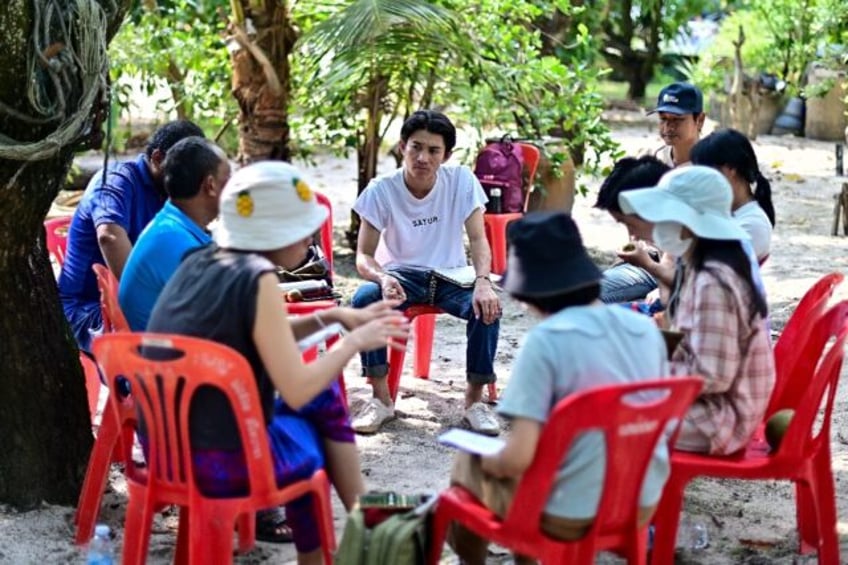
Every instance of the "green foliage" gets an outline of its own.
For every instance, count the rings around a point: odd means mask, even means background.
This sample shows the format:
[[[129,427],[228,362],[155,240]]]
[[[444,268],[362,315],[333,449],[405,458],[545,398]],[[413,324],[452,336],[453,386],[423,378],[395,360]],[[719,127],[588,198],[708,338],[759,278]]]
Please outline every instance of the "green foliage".
[[[158,109],[164,112],[176,111],[180,116],[196,120],[216,118],[222,123],[221,117],[234,113],[235,105],[230,94],[230,71],[229,58],[222,38],[226,23],[218,14],[219,9],[229,9],[228,0],[158,0],[137,5],[110,46],[113,83],[117,85],[113,92],[124,111],[129,107],[130,81],[138,81],[146,94],[151,95],[164,85],[170,90],[170,95],[156,102]]]
[[[570,13],[568,3],[495,1],[482,3],[480,10],[465,9],[458,12],[464,16],[461,25],[468,38],[467,50],[476,54],[455,78],[451,90],[456,93],[454,102],[482,136],[483,130],[495,129],[538,140],[552,134],[563,137],[568,151],[579,160],[585,152],[588,158],[586,164],[593,170],[602,157],[617,156],[617,146],[610,137],[608,128],[601,120],[603,99],[598,89],[600,74],[582,55],[592,48],[592,39],[586,24],[578,23],[570,44],[560,46],[557,56],[540,56],[541,39],[532,22],[541,14],[550,12],[558,3],[558,9]],[[547,155],[553,161],[562,160],[562,155]]]
[[[818,58],[818,54],[829,51],[834,44],[848,44],[848,14],[844,7],[844,0],[749,0],[740,4],[738,9],[722,22],[718,38],[702,56],[692,78],[706,89],[721,89],[725,73],[732,73],[734,50],[733,42],[737,39],[740,25],[744,28],[745,42],[742,47],[742,58],[746,73],[765,72],[774,74],[787,82],[791,93],[801,93],[805,84],[805,74],[809,64]]]
[[[324,20],[307,22],[296,16],[305,31],[294,62],[297,79],[297,135],[300,142],[350,148],[362,144],[375,88],[379,88],[380,139],[391,122],[421,107],[444,107],[460,124],[467,123],[482,137],[492,129],[538,139],[553,133],[564,134],[568,150],[581,154],[587,149],[591,166],[604,156],[616,154],[617,149],[601,119],[602,99],[597,90],[598,74],[584,55],[594,49],[588,27],[581,24],[568,45],[556,46],[558,56],[540,56],[542,42],[535,22],[555,10],[577,14],[565,0],[457,0],[437,2],[389,1],[354,1],[335,12],[311,13],[310,17]],[[476,148],[466,148],[466,162],[474,156]]]

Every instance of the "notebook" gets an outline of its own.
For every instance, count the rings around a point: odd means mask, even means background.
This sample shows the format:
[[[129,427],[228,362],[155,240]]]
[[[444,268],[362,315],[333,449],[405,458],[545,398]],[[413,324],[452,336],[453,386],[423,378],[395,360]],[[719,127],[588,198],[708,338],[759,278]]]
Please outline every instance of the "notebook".
[[[331,337],[342,334],[344,330],[343,326],[339,323],[333,323],[313,333],[298,341],[298,346],[301,352],[305,351],[315,346],[325,342]]]
[[[501,439],[480,434],[466,430],[457,428],[453,428],[439,436],[438,441],[443,444],[456,448],[469,453],[485,456],[494,455],[500,452],[505,445],[505,441]]]
[[[476,272],[473,266],[467,266],[452,268],[438,268],[433,270],[434,276],[441,279],[452,283],[464,288],[470,288],[474,286],[476,278]],[[493,282],[499,282],[501,278],[500,275],[490,274],[490,278]]]

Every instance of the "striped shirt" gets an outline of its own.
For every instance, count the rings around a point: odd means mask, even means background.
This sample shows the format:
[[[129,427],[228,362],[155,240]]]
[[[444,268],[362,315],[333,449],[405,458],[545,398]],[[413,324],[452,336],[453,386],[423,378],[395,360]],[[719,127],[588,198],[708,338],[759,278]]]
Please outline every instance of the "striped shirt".
[[[678,305],[672,322],[674,328],[686,334],[672,357],[672,373],[676,375],[700,375],[705,381],[703,390],[687,414],[686,420],[709,441],[711,454],[730,454],[744,447],[762,420],[773,388],[775,376],[774,360],[765,318],[757,314],[752,317],[752,300],[747,285],[728,265],[714,261],[707,261],[704,269],[697,273],[689,266],[680,291]]]

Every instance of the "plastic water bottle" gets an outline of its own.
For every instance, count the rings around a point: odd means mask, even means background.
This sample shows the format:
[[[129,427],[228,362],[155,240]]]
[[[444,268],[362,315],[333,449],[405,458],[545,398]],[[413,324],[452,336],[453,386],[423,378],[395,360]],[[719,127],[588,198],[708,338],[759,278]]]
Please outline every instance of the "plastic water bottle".
[[[491,213],[498,214],[502,213],[502,190],[496,187],[495,188],[491,188],[489,196],[489,212]]]
[[[114,561],[114,550],[109,526],[104,524],[98,524],[95,528],[94,536],[89,543],[86,561],[86,565],[113,565]]]
[[[676,546],[690,551],[700,551],[706,549],[709,545],[709,535],[705,523],[694,521],[688,514],[682,513],[678,528],[678,534],[676,542]]]

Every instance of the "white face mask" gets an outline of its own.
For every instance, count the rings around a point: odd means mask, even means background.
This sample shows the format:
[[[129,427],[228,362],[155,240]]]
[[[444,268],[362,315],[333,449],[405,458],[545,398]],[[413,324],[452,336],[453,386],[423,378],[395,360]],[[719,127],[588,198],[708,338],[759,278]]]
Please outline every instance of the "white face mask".
[[[682,225],[675,222],[661,222],[654,225],[652,233],[654,243],[663,251],[675,257],[682,257],[690,247],[692,239],[681,239]]]

